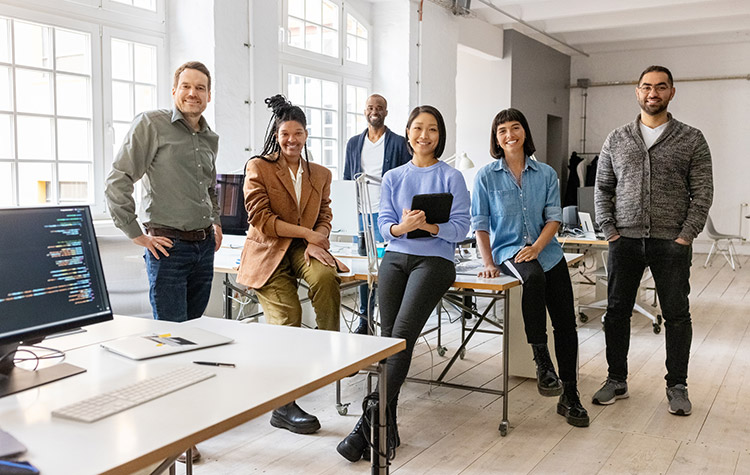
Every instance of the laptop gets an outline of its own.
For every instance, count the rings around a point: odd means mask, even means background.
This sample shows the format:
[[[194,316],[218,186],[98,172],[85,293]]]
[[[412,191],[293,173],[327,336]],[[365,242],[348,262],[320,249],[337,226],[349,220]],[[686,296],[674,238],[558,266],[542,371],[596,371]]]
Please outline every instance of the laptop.
[[[102,343],[102,347],[115,353],[134,360],[142,360],[177,353],[196,350],[231,343],[233,339],[200,328],[184,327],[168,333],[152,333],[130,336]]]

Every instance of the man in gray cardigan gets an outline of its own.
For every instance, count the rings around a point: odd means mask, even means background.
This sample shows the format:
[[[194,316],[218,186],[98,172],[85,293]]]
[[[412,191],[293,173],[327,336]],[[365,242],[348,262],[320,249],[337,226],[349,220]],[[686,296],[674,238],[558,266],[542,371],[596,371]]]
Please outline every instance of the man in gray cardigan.
[[[692,326],[689,308],[689,276],[692,257],[692,241],[703,229],[712,200],[713,192],[711,158],[708,144],[699,130],[675,120],[666,108],[676,93],[671,72],[663,66],[651,66],[642,73],[635,91],[642,113],[632,122],[616,129],[607,136],[599,158],[595,192],[596,219],[609,242],[608,273],[608,304],[604,324],[609,375],[604,385],[593,397],[593,404],[606,405],[627,397],[627,359],[630,337],[630,321],[640,281],[646,267],[650,267],[661,305],[666,335],[666,383],[670,414],[688,415],[692,412],[687,390],[687,373],[692,334]]]

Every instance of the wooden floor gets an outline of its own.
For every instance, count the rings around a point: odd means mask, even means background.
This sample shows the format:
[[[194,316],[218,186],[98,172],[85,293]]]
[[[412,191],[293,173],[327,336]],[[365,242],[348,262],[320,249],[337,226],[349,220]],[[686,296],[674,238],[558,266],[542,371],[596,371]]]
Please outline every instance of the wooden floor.
[[[664,333],[654,335],[649,319],[634,315],[629,360],[629,398],[606,407],[591,405],[591,397],[606,377],[605,344],[601,324],[597,317],[579,326],[581,398],[591,417],[590,428],[574,428],[556,413],[556,398],[543,398],[537,393],[535,381],[511,377],[509,435],[501,438],[498,429],[503,399],[487,394],[408,383],[402,389],[398,418],[402,443],[390,471],[398,475],[413,474],[559,473],[591,474],[626,473],[717,474],[750,473],[750,261],[742,257],[743,268],[735,272],[718,256],[707,270],[701,266],[706,255],[695,255],[691,281],[691,305],[694,333],[688,384],[694,412],[688,418],[668,414],[664,378]],[[298,435],[271,427],[267,415],[199,445],[204,460],[195,466],[197,474],[366,474],[371,469],[365,461],[351,464],[336,453],[335,446],[351,430],[360,414],[365,377],[360,375],[342,382],[343,400],[352,402],[347,416],[340,416],[335,407],[334,385],[299,400],[300,406],[319,417],[323,428],[314,435]],[[449,373],[450,381],[499,388],[501,383],[501,337],[477,334],[464,358]],[[409,375],[436,376],[457,347],[460,336],[458,323],[444,326],[444,344],[449,348],[446,357],[436,355],[434,334],[418,343]],[[593,286],[583,286],[579,294],[582,302],[593,300]]]

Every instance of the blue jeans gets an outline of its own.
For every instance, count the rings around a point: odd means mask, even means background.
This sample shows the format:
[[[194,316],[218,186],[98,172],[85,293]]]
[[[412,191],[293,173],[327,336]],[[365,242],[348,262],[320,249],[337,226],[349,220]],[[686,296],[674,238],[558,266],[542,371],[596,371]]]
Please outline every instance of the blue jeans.
[[[373,289],[372,294],[372,300],[369,295],[370,290],[367,285],[361,285],[359,288],[359,297],[360,307],[359,305],[360,321],[360,325],[366,325],[367,321],[368,309],[370,315],[374,315],[374,308],[377,297],[376,290]],[[378,213],[373,213],[372,218],[374,226],[374,233],[376,242],[382,242],[384,241],[377,225]],[[364,225],[362,215],[358,215],[359,225],[360,232],[364,229]]]
[[[606,344],[606,354],[609,367],[609,378],[619,381],[626,381],[628,372],[627,360],[630,338],[630,320],[643,273],[647,265],[651,269],[664,320],[666,347],[667,387],[687,383],[687,373],[692,336],[692,327],[688,297],[690,289],[689,279],[693,247],[681,245],[672,240],[647,238],[639,239],[621,237],[609,243],[608,272],[608,305],[604,323]]]
[[[161,255],[159,261],[146,249],[144,256],[150,287],[150,301],[155,319],[180,322],[201,317],[208,303],[213,275],[215,239],[213,235],[202,241],[186,241],[172,238],[173,247],[168,249],[169,256]]]

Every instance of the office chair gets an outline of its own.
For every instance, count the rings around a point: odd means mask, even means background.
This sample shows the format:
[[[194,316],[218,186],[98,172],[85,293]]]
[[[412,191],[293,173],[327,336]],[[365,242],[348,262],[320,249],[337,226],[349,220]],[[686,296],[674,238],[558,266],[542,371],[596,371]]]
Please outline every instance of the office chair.
[[[719,233],[714,226],[710,215],[707,218],[705,229],[707,236],[714,241],[713,242],[704,265],[704,268],[708,266],[711,259],[715,251],[722,254],[733,270],[736,270],[735,265],[741,267],[739,260],[735,260],[736,252],[733,244],[733,240],[743,240],[742,236]],[[723,245],[723,241],[727,242]]]
[[[633,308],[633,312],[638,312],[652,321],[652,331],[658,335],[661,331],[661,326],[663,318],[661,314],[654,315],[648,311],[636,301]],[[585,323],[588,319],[588,316],[581,312],[581,309],[596,309],[605,311],[601,318],[602,325],[606,316],[607,302],[607,298],[589,304],[578,306],[578,311],[581,322]],[[602,251],[603,269],[595,271],[596,278],[603,278],[606,282],[608,276],[607,265],[608,251]],[[650,269],[647,268],[644,272],[641,282],[642,286],[651,276]]]

